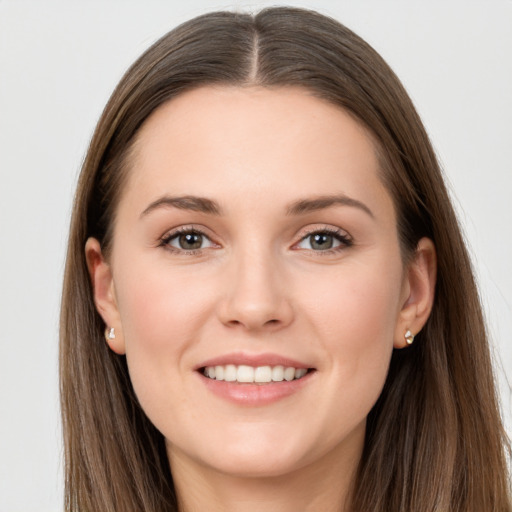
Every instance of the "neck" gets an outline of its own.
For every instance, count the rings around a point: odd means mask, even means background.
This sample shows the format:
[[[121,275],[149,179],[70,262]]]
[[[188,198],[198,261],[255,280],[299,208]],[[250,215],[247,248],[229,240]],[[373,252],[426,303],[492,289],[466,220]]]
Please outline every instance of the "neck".
[[[177,493],[180,512],[197,512],[207,510],[211,512],[262,512],[295,512],[299,510],[303,512],[348,512],[352,489],[362,449],[362,443],[357,443],[349,453],[344,452],[342,457],[336,448],[321,459],[284,475],[272,476],[242,476],[225,474],[191,459],[181,452],[175,449],[168,450],[175,488]]]

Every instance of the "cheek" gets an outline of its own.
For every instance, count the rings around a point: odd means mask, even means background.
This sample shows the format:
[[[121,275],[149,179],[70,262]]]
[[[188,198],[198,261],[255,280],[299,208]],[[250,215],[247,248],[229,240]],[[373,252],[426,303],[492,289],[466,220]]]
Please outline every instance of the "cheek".
[[[399,311],[401,267],[363,265],[346,267],[328,280],[317,279],[315,283],[315,299],[304,304],[303,310],[316,330],[315,338],[323,344],[331,382],[332,399],[333,403],[344,402],[343,410],[349,410],[363,418],[371,408],[380,394],[387,374],[393,346],[395,327]]]
[[[122,283],[118,296],[118,302],[126,345],[127,351],[142,348],[148,350],[176,346],[176,343],[168,343],[172,340],[176,341],[182,338],[178,336],[192,319],[188,316],[187,297],[176,283],[169,283],[161,276],[149,275],[143,272],[138,279],[135,276],[121,279]]]
[[[302,292],[296,292],[306,299],[301,310],[317,319],[316,323],[325,335],[321,336],[335,344],[330,348],[353,346],[360,350],[369,345],[377,344],[384,340],[392,343],[394,329],[398,315],[401,279],[401,267],[394,268],[384,263],[380,265],[347,265],[338,271],[314,276],[314,281],[304,283]]]
[[[148,350],[154,343],[157,349],[162,342],[165,346],[175,346],[188,337],[183,335],[189,333],[203,317],[212,302],[211,297],[214,290],[214,283],[201,278],[197,273],[185,271],[178,266],[171,266],[165,261],[141,259],[139,263],[131,260],[124,265],[126,272],[120,272],[116,284],[116,294],[128,350],[143,341]]]
[[[206,324],[212,302],[210,288],[203,284],[200,289],[190,278],[183,277],[183,272],[171,272],[154,266],[152,271],[136,271],[135,265],[131,265],[129,274],[120,275],[116,289],[128,364],[131,379],[136,393],[147,412],[159,407],[166,402],[165,397],[173,385],[186,373],[185,358],[186,352],[197,343]]]

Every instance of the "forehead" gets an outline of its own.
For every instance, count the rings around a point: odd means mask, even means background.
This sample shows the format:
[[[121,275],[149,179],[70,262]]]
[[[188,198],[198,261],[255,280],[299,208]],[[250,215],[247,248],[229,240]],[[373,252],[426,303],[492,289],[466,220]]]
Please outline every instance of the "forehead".
[[[202,87],[183,94],[163,105],[150,116],[138,133],[131,162],[126,195],[137,196],[141,202],[151,201],[161,194],[213,196],[219,201],[244,202],[273,199],[275,204],[293,200],[304,195],[342,193],[373,203],[385,201],[389,203],[390,199],[379,178],[379,165],[373,141],[367,130],[347,112],[299,88],[227,87]]]

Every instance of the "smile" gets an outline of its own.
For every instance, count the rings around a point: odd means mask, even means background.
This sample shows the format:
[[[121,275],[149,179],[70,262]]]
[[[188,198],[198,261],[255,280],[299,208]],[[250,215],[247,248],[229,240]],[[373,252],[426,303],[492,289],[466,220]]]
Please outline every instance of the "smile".
[[[215,357],[204,361],[194,368],[196,375],[200,377],[200,382],[212,393],[220,398],[238,406],[253,407],[265,406],[300,393],[303,388],[311,388],[312,383],[316,381],[317,369],[310,364],[314,361],[302,361],[290,358],[280,354],[266,353],[253,354],[241,352],[234,352]]]
[[[203,373],[207,378],[219,381],[264,384],[274,382],[291,381],[303,378],[309,371],[305,368],[286,367],[282,365],[270,366],[256,366],[227,364],[227,365],[206,366],[202,369]]]

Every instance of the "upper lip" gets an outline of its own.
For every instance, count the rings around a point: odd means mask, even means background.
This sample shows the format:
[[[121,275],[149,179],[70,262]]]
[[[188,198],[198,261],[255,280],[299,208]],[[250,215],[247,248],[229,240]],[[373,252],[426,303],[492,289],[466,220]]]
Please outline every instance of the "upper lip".
[[[232,353],[223,355],[209,359],[196,366],[195,370],[210,366],[224,366],[230,364],[237,365],[245,365],[254,367],[267,366],[276,366],[280,365],[286,367],[293,367],[296,369],[306,368],[305,369],[311,368],[311,366],[305,363],[286,357],[276,354],[270,353],[252,354],[240,353]]]

